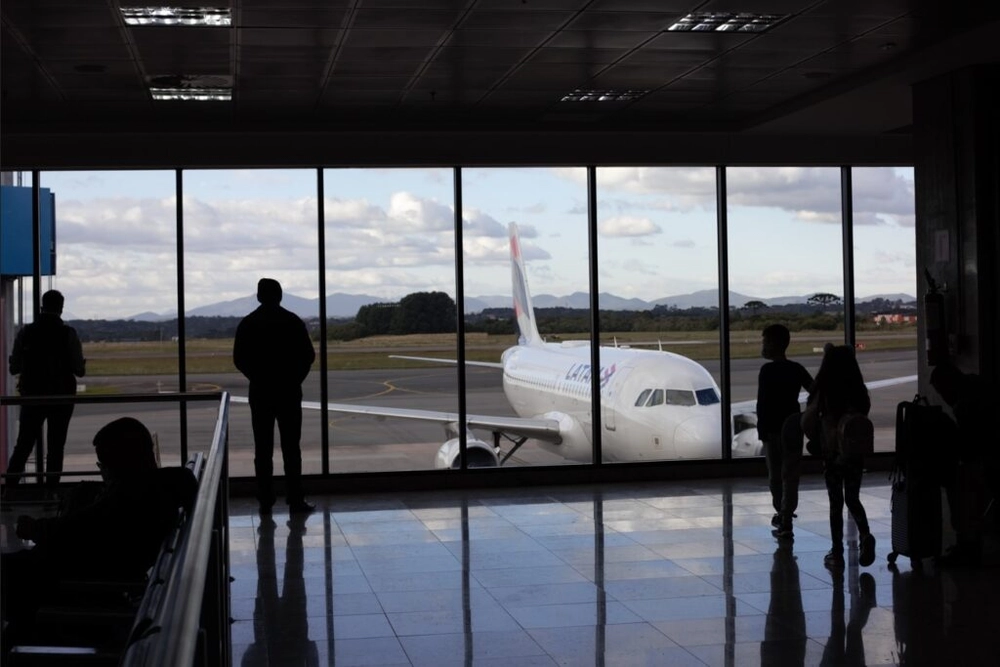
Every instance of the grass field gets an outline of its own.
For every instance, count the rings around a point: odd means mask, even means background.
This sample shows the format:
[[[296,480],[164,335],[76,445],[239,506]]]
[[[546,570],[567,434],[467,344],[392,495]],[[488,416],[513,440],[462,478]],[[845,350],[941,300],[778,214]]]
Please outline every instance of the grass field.
[[[453,333],[399,336],[379,336],[347,342],[330,342],[328,346],[328,367],[330,371],[415,367],[425,363],[389,358],[392,353],[453,359],[455,355],[456,337]],[[89,377],[112,376],[175,375],[178,371],[178,344],[169,342],[143,342],[111,343],[84,343],[84,354],[87,359],[87,373]],[[675,352],[699,361],[719,358],[719,339],[717,331],[659,333],[637,332],[610,332],[602,335],[602,345],[639,346],[655,350],[661,342],[664,350]],[[186,343],[187,373],[237,373],[232,363],[232,339],[194,339]],[[475,332],[466,336],[466,358],[477,361],[499,361],[502,351],[515,343],[514,336],[492,336]],[[858,340],[868,350],[913,350],[916,345],[916,332],[859,332]],[[836,343],[842,340],[842,332],[807,332],[794,333],[788,356],[808,356],[827,341]],[[733,331],[730,342],[730,353],[733,358],[756,358],[760,352],[759,335],[755,332]],[[585,335],[549,336],[549,341],[586,339]],[[671,342],[685,342],[671,347]]]

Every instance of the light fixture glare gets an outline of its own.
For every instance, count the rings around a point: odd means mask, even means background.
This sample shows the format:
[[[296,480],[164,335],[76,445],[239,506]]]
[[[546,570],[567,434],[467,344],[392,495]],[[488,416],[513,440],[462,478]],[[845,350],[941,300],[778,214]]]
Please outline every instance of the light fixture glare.
[[[757,33],[764,32],[787,18],[787,15],[766,14],[715,12],[704,12],[688,14],[667,28],[667,31],[682,32],[750,32]]]
[[[231,89],[225,88],[184,88],[154,87],[149,89],[154,100],[169,101],[230,101],[232,97],[232,93]]]
[[[153,6],[149,7],[120,7],[125,24],[141,26],[152,25],[201,26],[224,27],[231,25],[231,12],[230,8],[206,7],[172,7]]]
[[[561,97],[561,102],[630,102],[638,99],[647,94],[650,90],[599,90],[577,89]]]

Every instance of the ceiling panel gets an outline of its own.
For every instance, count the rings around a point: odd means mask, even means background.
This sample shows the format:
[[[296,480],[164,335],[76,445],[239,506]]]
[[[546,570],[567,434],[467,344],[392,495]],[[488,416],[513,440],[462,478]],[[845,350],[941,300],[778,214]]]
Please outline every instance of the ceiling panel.
[[[461,12],[456,9],[450,10],[432,10],[424,8],[406,8],[366,9],[363,4],[361,9],[355,11],[353,15],[352,28],[359,29],[375,29],[398,28],[442,31],[452,26],[461,16]]]
[[[557,33],[546,45],[550,47],[560,47],[594,49],[632,49],[655,37],[658,33],[650,31],[622,31],[600,30],[565,30]]]
[[[709,126],[715,121],[725,131],[753,126],[803,105],[821,104],[853,86],[885,80],[885,95],[897,97],[907,76],[924,76],[939,58],[920,55],[944,43],[949,66],[1000,59],[995,43],[964,43],[959,36],[1000,20],[1000,2],[984,0],[950,3],[922,0],[640,0],[259,0],[211,3],[233,8],[232,27],[128,26],[109,0],[2,0],[2,98],[5,132],[36,119],[60,118],[69,124],[88,117],[127,115],[138,125],[169,119],[227,121],[329,117],[417,125],[447,121],[449,127],[534,122],[547,129],[564,121],[626,128],[631,123]],[[233,82],[233,102],[152,104],[148,95],[148,77],[169,76],[185,82],[206,74]],[[784,20],[764,33],[669,31],[678,18],[692,11],[735,12],[779,13]],[[649,90],[649,94],[629,102],[568,104],[558,100],[576,88]],[[911,122],[885,112],[875,122],[859,118],[858,126],[899,128]],[[909,113],[892,97],[884,105],[894,113]]]
[[[573,12],[563,11],[533,11],[528,14],[521,11],[498,11],[474,9],[464,17],[461,23],[461,29],[498,31],[511,30],[522,30],[529,29],[536,30],[553,31],[563,26],[577,15]]]
[[[399,46],[412,47],[437,45],[448,35],[448,31],[428,29],[398,29],[351,29],[346,37],[345,46],[353,48],[374,47],[394,47]]]
[[[249,9],[244,2],[241,9],[234,15],[234,20],[241,28],[312,28],[329,29],[340,28],[347,13],[341,8],[331,5],[315,7],[299,7],[283,6],[280,10],[270,9]]]
[[[320,47],[328,48],[337,44],[340,40],[342,34],[340,30],[333,29],[313,28],[246,28],[239,31],[239,42],[242,47],[267,46],[297,46]]]
[[[600,30],[654,32],[665,30],[679,19],[683,15],[673,12],[595,11],[589,11],[581,14],[568,24],[567,28],[571,30]]]

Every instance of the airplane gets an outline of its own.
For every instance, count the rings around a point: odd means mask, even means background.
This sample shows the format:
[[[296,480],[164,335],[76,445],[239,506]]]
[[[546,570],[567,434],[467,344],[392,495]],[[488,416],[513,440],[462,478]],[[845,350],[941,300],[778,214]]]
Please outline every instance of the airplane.
[[[504,351],[499,362],[465,361],[466,365],[501,369],[504,394],[518,417],[467,414],[465,422],[468,467],[500,467],[529,439],[545,450],[571,461],[590,463],[592,459],[592,427],[591,392],[593,374],[590,341],[545,342],[538,332],[516,224],[511,222],[509,228],[514,312],[519,333],[518,343]],[[711,374],[698,363],[677,353],[622,346],[599,346],[602,454],[606,462],[714,459],[721,457],[720,389]],[[330,412],[438,422],[444,426],[447,438],[435,456],[435,468],[456,468],[460,466],[459,414],[452,412],[334,403],[326,404]],[[733,427],[732,454],[738,457],[759,456],[763,447],[756,434],[755,400],[732,403]],[[394,358],[441,364],[457,364],[455,360],[419,356],[389,355]],[[879,382],[896,384],[917,379],[913,376]],[[303,402],[303,409],[321,409],[319,402]],[[503,439],[514,444],[506,453],[500,446]],[[490,442],[481,438],[477,432],[489,432]],[[246,402],[244,397],[233,397],[234,402]]]

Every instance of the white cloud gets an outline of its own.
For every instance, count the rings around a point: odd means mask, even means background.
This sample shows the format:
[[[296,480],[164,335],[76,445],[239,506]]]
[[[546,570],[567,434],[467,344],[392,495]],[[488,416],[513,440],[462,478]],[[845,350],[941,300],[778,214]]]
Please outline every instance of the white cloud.
[[[539,214],[544,213],[548,210],[545,202],[538,202],[534,204],[523,206],[507,206],[504,210],[509,213],[516,213]]]
[[[841,217],[840,169],[827,167],[732,167],[727,170],[727,200],[730,206],[766,207],[782,209],[807,222],[840,224]],[[714,167],[602,167],[597,170],[598,197],[604,207],[611,207],[619,211],[629,210],[628,206],[608,198],[611,192],[624,192],[642,195],[662,195],[648,206],[685,211],[695,207],[709,208],[715,206],[716,188]],[[852,170],[853,212],[857,224],[884,224],[913,227],[914,195],[912,177],[893,168],[857,168]],[[554,173],[575,183],[586,183],[585,171],[567,168],[553,168]]]
[[[176,244],[175,199],[117,197],[59,201],[59,282],[75,297],[73,313],[83,318],[125,317],[146,310],[161,312],[176,308],[176,266],[173,250]],[[237,198],[228,196],[210,200],[189,194],[184,200],[185,291],[187,309],[248,295],[262,274],[281,280],[286,292],[308,297],[317,296],[318,239],[316,198]],[[328,292],[364,289],[377,296],[393,298],[416,289],[437,289],[453,284],[454,251],[453,212],[450,206],[401,190],[390,195],[386,210],[367,199],[326,198],[326,248]],[[479,209],[466,209],[463,236],[467,258],[496,264],[508,262],[507,226]],[[551,255],[528,242],[523,248],[527,259],[548,259]],[[533,225],[519,225],[524,240],[539,236]]]
[[[600,234],[606,237],[636,237],[662,233],[661,228],[648,217],[616,216],[599,222],[598,227]]]
[[[463,209],[463,237],[470,236],[507,239],[507,228],[493,217],[476,208],[467,208]]]
[[[176,308],[175,222],[176,204],[172,197],[65,197],[58,200],[59,244],[59,287],[67,292],[67,310],[84,317],[124,316],[147,310],[162,312]],[[189,194],[185,198],[185,282],[188,308],[249,295],[261,274],[278,278],[290,294],[316,296],[318,255],[317,204],[315,197],[283,197],[263,180],[244,197],[235,189],[209,189],[213,197]],[[325,199],[327,289],[394,298],[415,290],[454,288],[454,212],[449,202],[402,189],[384,197],[366,190],[363,196]],[[671,293],[680,293],[685,280],[702,282],[695,273],[702,252],[713,247],[714,227],[701,237],[701,223],[714,215],[715,174],[713,168],[599,168],[600,230],[603,238],[625,238],[621,255],[631,260],[601,284],[635,290],[635,295],[656,299],[665,284]],[[463,210],[464,251],[468,274],[485,285],[508,261],[507,220],[492,217],[509,213],[517,222],[533,283],[561,293],[560,285],[577,285],[584,272],[572,227],[557,221],[539,230],[518,217],[570,208],[570,197],[550,201],[542,190],[492,204]],[[839,170],[835,169],[730,169],[728,180],[732,206],[779,208],[788,214],[765,213],[775,219],[793,219],[828,230],[840,220]],[[895,238],[912,226],[912,179],[893,169],[857,169],[854,173],[856,223],[883,235],[867,247],[897,249]],[[740,283],[738,290],[761,295],[815,292],[818,285],[840,284],[840,276],[753,274],[753,284]],[[865,276],[866,285],[890,283],[894,271],[905,284],[912,284],[913,254],[897,257],[881,256],[875,260],[884,265]],[[659,282],[629,279],[641,256]],[[585,169],[555,170],[576,182],[585,182]],[[671,264],[658,263],[665,251],[675,253]],[[757,251],[746,248],[749,263]]]
[[[454,214],[452,208],[429,199],[422,199],[406,191],[393,193],[390,198],[388,217],[391,222],[401,223],[423,231],[451,231],[454,226]]]
[[[387,216],[382,208],[371,204],[365,199],[346,200],[335,198],[324,198],[324,210],[326,223],[337,227],[346,226],[369,226],[372,222],[385,220]]]

